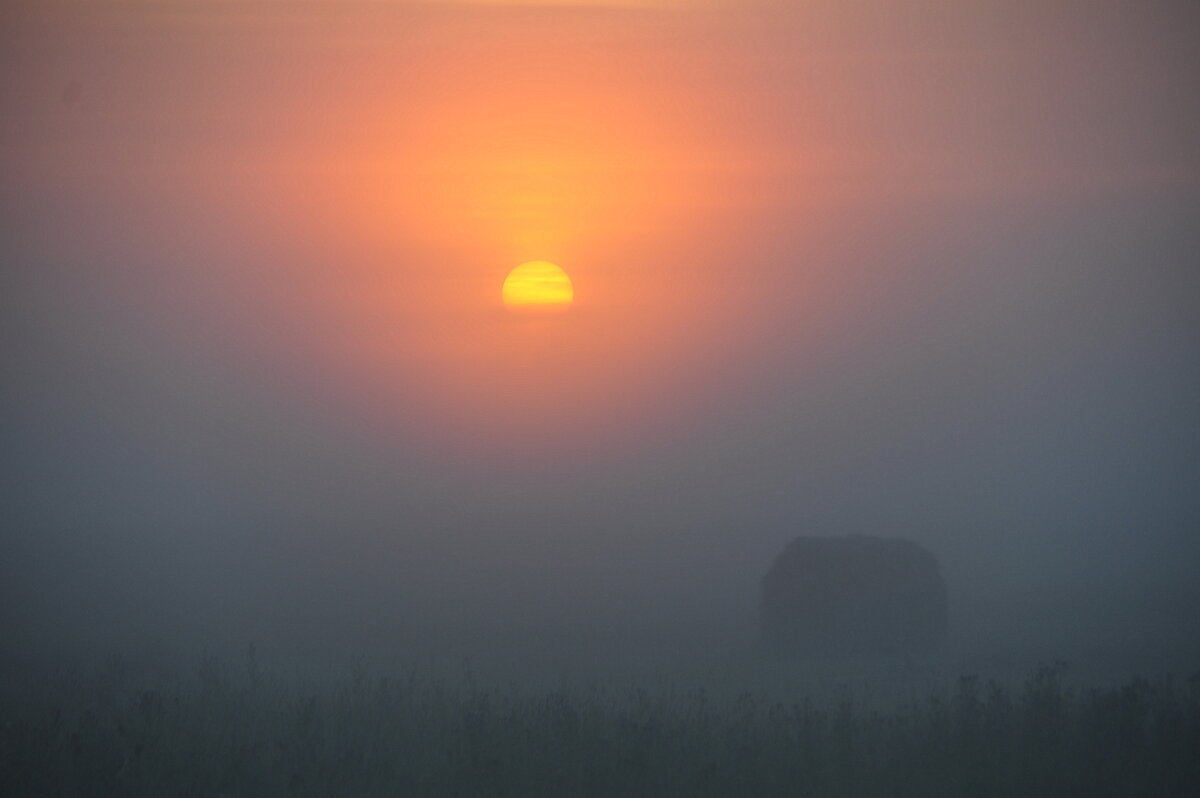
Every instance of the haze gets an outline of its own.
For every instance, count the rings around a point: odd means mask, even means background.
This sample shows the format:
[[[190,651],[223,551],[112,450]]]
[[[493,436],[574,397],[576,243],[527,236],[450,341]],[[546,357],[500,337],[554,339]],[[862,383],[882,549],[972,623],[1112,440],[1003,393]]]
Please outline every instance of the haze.
[[[156,662],[255,646],[284,663],[470,656],[568,668],[751,655],[759,583],[776,553],[794,536],[852,533],[912,538],[937,554],[950,591],[950,659],[987,669],[1061,658],[1098,672],[1192,672],[1200,655],[1200,124],[1199,15],[1185,3],[860,3],[459,3],[8,2],[0,18],[0,300],[3,304],[1,615],[9,673],[116,653]],[[513,320],[498,303],[504,275],[521,262],[546,259],[564,267],[575,286],[575,306],[555,319]]]

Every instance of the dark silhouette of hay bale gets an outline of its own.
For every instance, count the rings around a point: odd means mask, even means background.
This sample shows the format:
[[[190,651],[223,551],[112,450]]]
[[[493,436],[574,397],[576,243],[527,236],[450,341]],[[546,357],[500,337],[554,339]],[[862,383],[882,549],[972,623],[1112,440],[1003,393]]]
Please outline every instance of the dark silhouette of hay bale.
[[[796,538],[779,554],[763,581],[761,608],[761,638],[766,650],[783,655],[824,657],[900,655],[917,654],[934,649],[945,637],[947,622],[947,597],[937,560],[930,552],[912,541],[861,536]]]

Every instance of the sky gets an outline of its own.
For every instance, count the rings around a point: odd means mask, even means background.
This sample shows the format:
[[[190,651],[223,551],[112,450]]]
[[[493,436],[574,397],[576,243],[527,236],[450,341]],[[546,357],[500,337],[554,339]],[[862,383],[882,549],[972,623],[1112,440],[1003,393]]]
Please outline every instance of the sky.
[[[703,640],[736,649],[752,635],[757,586],[775,554],[796,535],[863,534],[912,538],[937,554],[950,590],[952,638],[972,655],[1132,659],[1145,668],[1194,659],[1200,642],[1200,267],[1200,16],[1187,3],[959,2],[501,2],[55,0],[8,3],[0,14],[0,431],[3,462],[0,570],[9,661],[35,662],[123,650],[151,656],[246,645],[296,656],[523,646],[593,651],[623,640]],[[529,259],[558,263],[575,284],[572,310],[549,319],[514,316],[499,301],[505,274]]]

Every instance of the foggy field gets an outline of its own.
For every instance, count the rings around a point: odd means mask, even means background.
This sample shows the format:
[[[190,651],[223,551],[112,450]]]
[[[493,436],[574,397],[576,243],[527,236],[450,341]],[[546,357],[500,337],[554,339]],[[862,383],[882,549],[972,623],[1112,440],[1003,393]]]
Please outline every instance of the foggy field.
[[[483,686],[466,669],[457,680],[368,676],[360,667],[341,679],[314,681],[303,687],[260,671],[254,659],[232,670],[206,658],[191,677],[152,688],[116,665],[64,679],[40,692],[4,698],[0,789],[5,795],[486,796],[769,796],[1188,796],[1200,793],[1200,696],[1193,685],[1133,680],[1119,686],[1087,688],[1067,684],[1059,667],[1042,667],[1011,687],[969,676],[898,702],[869,703],[853,692],[780,702],[751,692],[724,695],[659,679],[643,685],[613,681],[535,691],[515,684]]]
[[[0,0],[0,798],[107,795],[151,798],[789,796],[972,798],[1200,796],[1200,1],[1089,3],[1078,0]]]

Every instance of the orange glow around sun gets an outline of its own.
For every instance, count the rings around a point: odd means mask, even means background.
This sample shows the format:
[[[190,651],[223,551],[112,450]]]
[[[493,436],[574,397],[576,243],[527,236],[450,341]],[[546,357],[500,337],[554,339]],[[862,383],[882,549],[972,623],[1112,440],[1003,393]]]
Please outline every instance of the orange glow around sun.
[[[295,140],[248,163],[263,171],[259,185],[270,192],[253,205],[286,251],[288,293],[272,292],[249,313],[271,304],[294,332],[278,345],[332,402],[348,405],[362,424],[428,445],[502,457],[582,446],[618,446],[665,419],[686,419],[686,384],[726,350],[722,318],[746,307],[731,300],[730,280],[693,279],[698,272],[723,277],[743,248],[719,232],[744,216],[726,203],[740,177],[740,154],[703,124],[717,115],[696,91],[692,70],[679,69],[645,81],[664,57],[692,62],[668,30],[644,29],[634,17],[596,13],[587,17],[488,13],[483,27],[454,14],[421,10],[402,17],[411,49],[398,50],[364,17],[343,32],[347,39],[379,46],[356,49],[343,77],[331,76],[329,108],[320,136],[297,124]],[[315,106],[307,98],[287,107],[295,120],[307,120]],[[487,50],[486,70],[462,53]],[[312,47],[337,47],[314,29]],[[619,54],[598,43],[624,41]],[[694,243],[700,229],[708,231],[703,248]]]
[[[567,274],[555,264],[545,261],[530,261],[517,266],[508,275],[502,287],[502,300],[507,309],[515,312],[560,313],[569,309],[573,300],[573,285]]]

